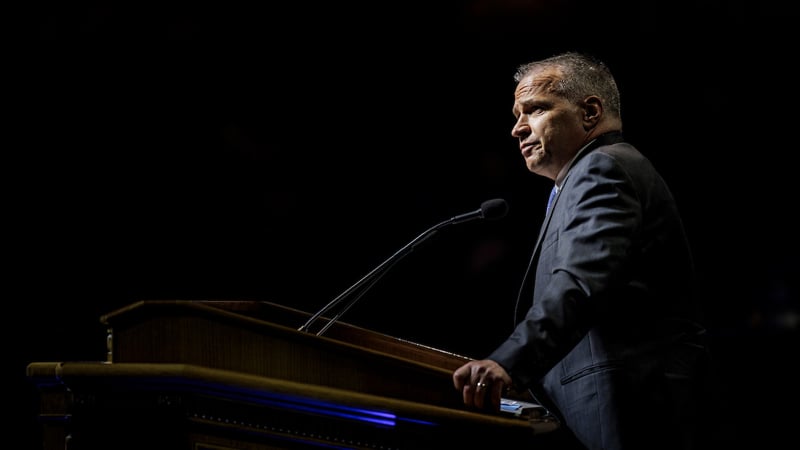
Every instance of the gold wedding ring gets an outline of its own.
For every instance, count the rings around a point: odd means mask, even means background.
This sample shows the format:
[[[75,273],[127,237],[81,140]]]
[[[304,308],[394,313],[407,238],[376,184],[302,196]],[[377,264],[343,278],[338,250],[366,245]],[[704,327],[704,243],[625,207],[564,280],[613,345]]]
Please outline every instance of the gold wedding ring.
[[[477,382],[476,385],[477,389],[481,389],[486,387],[487,385],[486,383],[482,382]]]

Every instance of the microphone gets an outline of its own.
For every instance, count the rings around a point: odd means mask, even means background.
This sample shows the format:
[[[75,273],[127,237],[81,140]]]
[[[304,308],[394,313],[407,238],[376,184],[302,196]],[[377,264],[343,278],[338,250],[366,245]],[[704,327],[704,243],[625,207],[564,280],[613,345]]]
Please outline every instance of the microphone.
[[[507,202],[503,199],[498,198],[485,201],[481,204],[480,208],[474,211],[458,215],[434,225],[415,238],[347,289],[310,317],[303,325],[299,327],[297,331],[307,331],[318,320],[320,316],[338,305],[352,293],[359,288],[363,288],[336,316],[329,320],[321,330],[316,333],[317,337],[321,335],[331,326],[361,298],[368,289],[387,273],[388,269],[408,254],[420,244],[428,239],[441,229],[447,226],[479,219],[496,220],[505,216],[508,211]]]
[[[504,199],[492,199],[483,202],[478,210],[452,217],[448,222],[451,224],[455,224],[477,219],[497,220],[503,217],[507,214],[508,206]]]

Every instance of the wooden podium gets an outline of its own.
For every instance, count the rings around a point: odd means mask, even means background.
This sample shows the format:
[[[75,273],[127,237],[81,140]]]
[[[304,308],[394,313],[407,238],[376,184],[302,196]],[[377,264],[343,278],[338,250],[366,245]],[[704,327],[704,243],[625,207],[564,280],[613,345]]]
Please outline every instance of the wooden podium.
[[[534,449],[538,435],[554,430],[559,423],[547,414],[480,413],[466,410],[451,383],[452,371],[469,358],[342,323],[333,324],[322,337],[297,330],[310,314],[273,303],[242,301],[140,301],[101,317],[108,330],[108,353],[106,361],[31,362],[26,372],[38,389],[44,450],[147,449],[181,449],[192,450],[333,448],[340,449],[434,449],[463,445],[522,444]]]

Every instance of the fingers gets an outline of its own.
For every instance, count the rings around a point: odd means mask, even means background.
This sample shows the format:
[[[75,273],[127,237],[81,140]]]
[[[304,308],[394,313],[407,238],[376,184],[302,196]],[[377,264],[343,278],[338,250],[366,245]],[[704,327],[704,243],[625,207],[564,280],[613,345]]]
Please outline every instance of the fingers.
[[[466,385],[470,384],[471,366],[474,363],[470,362],[457,369],[453,374],[453,381],[455,389],[461,391]]]
[[[499,411],[502,394],[506,386],[510,384],[510,378],[503,368],[493,361],[487,360],[471,361],[454,371],[453,376],[454,387],[461,391],[464,404],[469,407],[479,409],[488,408]]]
[[[505,391],[506,385],[504,382],[501,381],[491,384],[490,390],[487,393],[487,399],[489,402],[489,406],[494,410],[500,410],[501,406],[501,400],[503,392]]]
[[[504,388],[504,383],[500,382],[492,383],[491,384],[485,381],[478,381],[477,383],[464,385],[462,392],[463,403],[467,406],[476,409],[487,409],[496,411],[500,409],[501,399]]]
[[[487,394],[489,394],[492,388],[487,382],[482,380],[478,380],[475,384],[474,394],[472,401],[473,406],[478,409],[483,409],[487,402]]]

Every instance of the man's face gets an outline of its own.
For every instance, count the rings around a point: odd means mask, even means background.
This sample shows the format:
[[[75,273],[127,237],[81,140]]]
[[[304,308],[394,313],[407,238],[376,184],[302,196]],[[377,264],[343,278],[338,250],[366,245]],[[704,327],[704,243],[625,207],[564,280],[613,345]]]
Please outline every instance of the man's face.
[[[566,165],[585,143],[587,135],[583,120],[584,109],[553,93],[553,88],[558,79],[558,71],[553,68],[547,68],[530,74],[519,82],[515,91],[515,99],[513,113],[517,119],[511,134],[519,140],[520,150],[529,170],[539,175],[555,179],[562,167]]]

